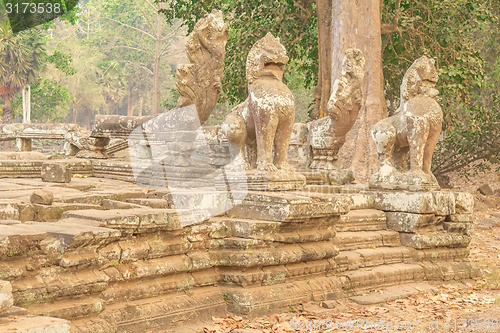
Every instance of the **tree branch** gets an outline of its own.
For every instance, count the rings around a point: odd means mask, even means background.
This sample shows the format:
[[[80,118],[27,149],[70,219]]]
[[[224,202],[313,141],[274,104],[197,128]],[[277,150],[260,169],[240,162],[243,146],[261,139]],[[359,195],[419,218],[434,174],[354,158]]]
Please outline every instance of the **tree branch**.
[[[142,33],[150,37],[155,40],[156,38],[156,37],[149,33],[141,29],[139,29],[135,27],[122,22],[111,18],[103,17],[101,18],[112,21],[117,23],[120,24],[125,27],[130,28],[137,31]]]
[[[145,53],[151,56],[152,57],[154,57],[154,55],[150,52],[146,50],[141,49],[134,47],[127,46],[123,45],[119,45],[115,47],[110,48],[112,49],[117,48],[125,48],[129,49],[134,50]]]
[[[398,11],[400,10],[401,6],[401,0],[396,0],[395,7],[395,12],[394,17],[391,23],[382,23],[381,28],[381,34],[386,34],[397,33],[401,35],[401,32],[398,26],[399,22],[398,15]]]
[[[153,75],[153,71],[145,66],[139,64],[131,61],[123,61],[123,62],[131,64],[136,66],[140,68],[145,70],[146,71],[150,74]]]
[[[139,9],[144,17],[145,17],[153,32],[155,32],[155,27],[152,23],[149,18],[149,15],[146,15],[146,14],[140,6],[137,0],[133,0],[136,5]],[[157,13],[157,10],[156,11]]]

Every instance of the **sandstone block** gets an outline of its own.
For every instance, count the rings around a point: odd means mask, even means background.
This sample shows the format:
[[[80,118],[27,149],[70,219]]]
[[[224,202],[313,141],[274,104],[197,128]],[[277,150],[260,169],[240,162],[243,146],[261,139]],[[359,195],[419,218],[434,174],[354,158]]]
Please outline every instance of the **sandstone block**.
[[[470,237],[465,235],[453,234],[442,232],[433,232],[435,233],[416,234],[404,233],[400,233],[401,244],[410,247],[418,249],[422,249],[442,247],[467,247],[471,239]]]
[[[34,191],[30,198],[31,203],[34,204],[50,205],[53,203],[54,197],[53,193],[51,191],[43,189],[38,190]]]
[[[436,225],[444,220],[445,216],[437,216],[433,214],[419,214],[399,212],[386,212],[387,220],[387,227],[393,230],[400,232],[414,232],[422,228],[427,226]]]
[[[459,214],[468,213],[472,213],[474,208],[474,197],[471,193],[461,192],[454,192],[456,209],[456,213]]]
[[[229,211],[229,216],[247,219],[262,220],[282,222],[294,222],[307,221],[313,218],[326,217],[343,214],[349,211],[352,200],[350,196],[344,195],[326,195],[318,193],[295,192],[291,193],[281,192],[249,192],[247,196],[241,204],[234,207]]]
[[[387,212],[402,212],[424,214],[450,215],[455,213],[455,197],[453,192],[444,191],[428,192],[373,192],[373,196],[375,201],[374,208],[383,210]]]
[[[480,193],[486,196],[493,195],[494,195],[494,193],[490,186],[487,184],[483,184],[476,190]]]
[[[46,182],[63,183],[69,183],[72,177],[72,173],[71,168],[64,164],[59,163],[55,162],[43,162],[41,172],[42,181]]]
[[[456,222],[469,223],[473,221],[473,216],[470,214],[453,214],[449,216],[448,216],[446,220],[452,222]]]
[[[6,281],[0,281],[0,313],[1,313],[7,310],[13,306],[13,302],[12,287],[10,282]]]

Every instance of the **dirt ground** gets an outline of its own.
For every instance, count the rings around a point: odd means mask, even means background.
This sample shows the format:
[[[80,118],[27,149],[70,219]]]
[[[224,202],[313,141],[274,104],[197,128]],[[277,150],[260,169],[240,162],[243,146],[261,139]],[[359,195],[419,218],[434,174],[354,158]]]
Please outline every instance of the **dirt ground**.
[[[163,332],[162,333],[287,333],[291,332],[316,333],[350,332],[354,333],[377,332],[433,332],[437,333],[452,332],[500,332],[500,207],[489,207],[481,200],[485,198],[477,193],[476,189],[483,184],[489,184],[494,191],[500,187],[498,174],[493,172],[477,176],[468,180],[452,177],[454,188],[475,193],[477,198],[474,226],[475,230],[470,246],[470,259],[478,264],[482,272],[482,277],[474,280],[436,284],[433,291],[418,293],[407,298],[376,305],[360,305],[348,300],[330,301],[327,309],[320,304],[309,303],[297,308],[290,308],[290,312],[249,319],[231,315],[215,318],[210,322],[194,324]]]

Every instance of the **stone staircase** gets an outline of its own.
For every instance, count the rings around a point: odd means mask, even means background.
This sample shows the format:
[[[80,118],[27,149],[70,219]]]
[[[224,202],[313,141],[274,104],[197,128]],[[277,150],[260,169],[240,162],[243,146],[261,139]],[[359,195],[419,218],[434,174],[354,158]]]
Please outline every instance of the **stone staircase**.
[[[0,279],[11,282],[14,306],[25,308],[28,316],[48,316],[71,320],[72,332],[96,332],[109,330],[139,332],[166,327],[194,319],[201,320],[230,311],[242,315],[252,316],[284,310],[302,303],[347,297],[354,299],[372,291],[393,286],[405,289],[416,282],[468,278],[477,273],[467,260],[470,225],[469,198],[439,194],[414,198],[413,212],[402,211],[405,207],[388,206],[385,198],[356,187],[345,187],[342,194],[338,186],[320,185],[315,191],[262,192],[251,190],[243,202],[224,215],[182,228],[167,191],[140,191],[123,182],[91,179],[80,182],[74,179],[70,185],[50,187],[58,195],[51,206],[33,205],[25,200],[40,184],[33,180],[11,183],[16,200],[3,199],[0,188]],[[192,205],[200,205],[203,196],[193,198]],[[436,210],[436,202],[440,202],[441,211]]]

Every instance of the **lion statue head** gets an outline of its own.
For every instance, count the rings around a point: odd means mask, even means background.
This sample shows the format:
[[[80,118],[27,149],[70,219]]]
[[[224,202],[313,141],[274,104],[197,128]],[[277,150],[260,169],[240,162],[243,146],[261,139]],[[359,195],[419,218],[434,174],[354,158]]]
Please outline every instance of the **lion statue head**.
[[[435,89],[438,79],[438,74],[435,63],[435,60],[426,56],[422,56],[414,62],[410,68],[407,71],[403,79],[401,87],[401,104],[403,104],[407,101],[419,95],[424,95],[432,98],[438,95],[439,91]]]
[[[246,65],[246,78],[249,85],[250,85],[260,77],[268,75],[273,76],[281,81],[283,77],[284,69],[289,59],[285,47],[280,42],[279,38],[275,38],[271,33],[267,33],[265,37],[256,42],[248,54]]]

